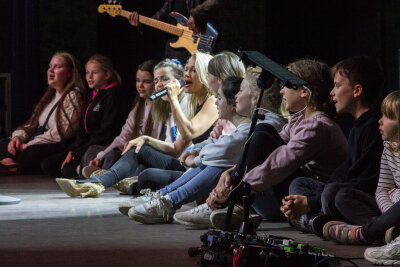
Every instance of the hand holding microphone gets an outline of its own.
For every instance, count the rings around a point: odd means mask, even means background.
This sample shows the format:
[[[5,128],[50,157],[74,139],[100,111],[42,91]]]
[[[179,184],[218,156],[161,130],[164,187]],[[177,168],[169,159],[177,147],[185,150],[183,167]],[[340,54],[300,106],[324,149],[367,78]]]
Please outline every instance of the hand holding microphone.
[[[175,96],[177,97],[179,95],[181,87],[183,87],[185,83],[183,80],[179,80],[179,81],[175,79],[175,80],[167,84],[167,86],[163,89],[150,96],[150,100],[153,101],[167,94],[169,94],[170,99],[171,98]]]

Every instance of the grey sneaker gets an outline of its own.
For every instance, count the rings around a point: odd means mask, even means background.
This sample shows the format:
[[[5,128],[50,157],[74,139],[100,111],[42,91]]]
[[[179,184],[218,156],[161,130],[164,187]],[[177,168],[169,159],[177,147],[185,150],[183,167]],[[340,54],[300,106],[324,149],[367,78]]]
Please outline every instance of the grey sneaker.
[[[210,220],[210,216],[212,212],[211,208],[205,203],[201,205],[189,210],[182,212],[177,212],[173,217],[176,222],[180,224],[186,225],[195,228],[202,229],[206,229],[212,227]]]
[[[144,195],[134,198],[133,198],[128,201],[126,201],[119,203],[119,210],[123,215],[128,216],[128,212],[131,208],[145,203],[148,202],[154,198],[156,198],[160,197],[160,194],[157,192],[153,192],[149,189],[144,189],[139,192],[143,194]]]
[[[92,173],[100,169],[98,166],[93,165],[91,166],[86,166],[82,169],[82,173],[83,177],[87,179],[90,178]]]
[[[170,223],[173,221],[173,216],[175,212],[175,209],[169,208],[164,197],[158,197],[158,198],[154,198],[150,201],[140,205],[133,207],[129,210],[128,215],[131,219],[135,220],[144,224]]]
[[[376,247],[368,248],[365,250],[364,255],[365,259],[375,264],[384,265],[399,265],[400,263],[400,237],[397,237],[397,238],[388,244],[380,247]]]
[[[219,229],[229,231],[233,230],[237,230],[240,226],[243,220],[243,209],[239,208],[235,206],[235,207],[232,214],[231,220],[229,225],[225,224],[225,220],[228,208],[221,209],[213,211],[210,217],[211,224],[216,228]],[[254,228],[256,228],[261,224],[262,220],[262,216],[258,214],[250,214],[249,217],[250,221],[252,221],[254,225]]]

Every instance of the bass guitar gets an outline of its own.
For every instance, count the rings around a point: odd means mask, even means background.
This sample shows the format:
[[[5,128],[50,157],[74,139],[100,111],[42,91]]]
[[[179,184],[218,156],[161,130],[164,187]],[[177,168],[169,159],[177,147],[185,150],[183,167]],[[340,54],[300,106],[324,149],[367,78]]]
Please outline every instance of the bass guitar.
[[[170,43],[170,46],[174,48],[184,48],[192,54],[197,51],[208,53],[211,53],[217,39],[218,33],[212,25],[208,23],[204,34],[194,34],[187,26],[187,18],[181,14],[177,13],[170,14],[177,22],[176,26],[144,16],[139,15],[139,23],[152,27],[171,34],[177,36],[178,40],[174,43]],[[113,17],[122,16],[128,19],[131,12],[123,10],[121,5],[107,4],[101,4],[98,8],[98,13],[106,13]]]

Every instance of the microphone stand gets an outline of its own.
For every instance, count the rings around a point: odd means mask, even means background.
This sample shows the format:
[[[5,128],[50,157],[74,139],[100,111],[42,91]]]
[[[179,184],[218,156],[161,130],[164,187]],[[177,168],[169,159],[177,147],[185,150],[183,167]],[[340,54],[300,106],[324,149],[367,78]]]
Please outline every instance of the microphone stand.
[[[234,188],[230,194],[228,202],[228,209],[225,220],[225,224],[229,226],[233,210],[236,201],[242,196],[242,202],[244,211],[243,216],[243,221],[239,230],[238,234],[242,236],[246,236],[248,234],[255,235],[255,231],[253,223],[249,221],[249,212],[251,203],[250,199],[251,187],[248,183],[241,181],[244,175],[246,170],[246,158],[248,153],[250,142],[247,142],[238,165],[235,169],[231,176],[232,184]],[[248,136],[248,140],[251,137],[255,129],[256,124],[259,119],[264,121],[265,115],[259,113],[259,109],[258,109],[261,105],[262,100],[265,89],[269,88],[272,84],[275,78],[275,77],[265,70],[263,70],[260,76],[257,80],[257,84],[261,90],[259,96],[257,103],[255,112],[253,113],[252,120]]]
[[[256,51],[238,51],[238,53],[243,60],[248,60],[262,68],[262,72],[260,76],[257,80],[257,86],[261,89],[257,104],[257,108],[253,114],[251,126],[249,132],[248,139],[250,139],[254,131],[258,119],[265,119],[265,115],[259,114],[259,107],[260,107],[265,89],[269,88],[272,84],[275,78],[280,81],[282,85],[292,88],[296,90],[300,86],[308,85],[307,83],[281,65],[264,56],[264,55]],[[228,209],[225,220],[225,225],[229,225],[232,215],[235,202],[243,202],[244,216],[242,224],[239,231],[239,235],[255,234],[254,226],[249,221],[249,211],[251,203],[251,186],[242,180],[246,170],[246,160],[250,144],[249,140],[246,144],[238,165],[231,175],[231,178],[233,189],[229,196],[228,205]]]

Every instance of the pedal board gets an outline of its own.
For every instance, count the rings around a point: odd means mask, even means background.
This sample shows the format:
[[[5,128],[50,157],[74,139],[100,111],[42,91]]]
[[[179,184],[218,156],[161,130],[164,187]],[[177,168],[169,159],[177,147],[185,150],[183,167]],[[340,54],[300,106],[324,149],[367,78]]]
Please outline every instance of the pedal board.
[[[203,244],[201,248],[201,258],[197,266],[251,266],[290,267],[294,266],[305,267],[313,266],[324,267],[340,267],[341,265],[334,255],[327,254],[324,249],[306,244],[299,243],[284,237],[269,235],[251,235],[243,236],[233,232],[227,232],[219,230],[211,230],[201,236],[201,240]]]

